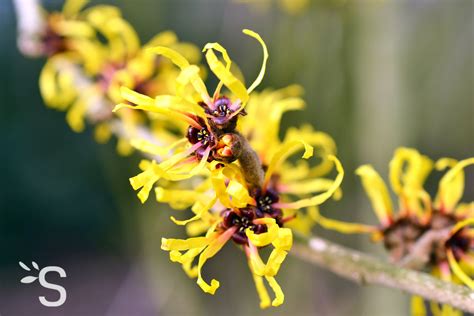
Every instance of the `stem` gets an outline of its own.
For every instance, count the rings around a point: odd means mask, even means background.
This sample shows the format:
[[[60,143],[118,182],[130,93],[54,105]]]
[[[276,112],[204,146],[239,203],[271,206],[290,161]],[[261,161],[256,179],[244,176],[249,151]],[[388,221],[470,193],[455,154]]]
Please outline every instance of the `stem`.
[[[318,265],[342,277],[353,281],[360,284],[375,284],[398,289],[411,294],[421,296],[428,300],[450,305],[467,312],[474,313],[474,291],[467,287],[443,281],[424,273],[406,269],[397,266],[354,250],[352,250],[320,238],[314,237],[304,239],[306,244],[294,244],[291,253],[295,256],[313,264]]]
[[[17,18],[17,32],[18,34],[17,43],[20,50],[25,56],[36,57],[43,55],[43,50],[41,42],[39,38],[44,32],[46,28],[46,23],[45,18],[41,11],[41,6],[38,0],[15,0],[13,1]]]
[[[399,265],[405,268],[419,270],[426,266],[428,264],[432,250],[436,247],[436,244],[443,244],[449,239],[452,227],[441,229],[433,229],[426,232],[415,242],[410,251],[408,255],[401,259]]]

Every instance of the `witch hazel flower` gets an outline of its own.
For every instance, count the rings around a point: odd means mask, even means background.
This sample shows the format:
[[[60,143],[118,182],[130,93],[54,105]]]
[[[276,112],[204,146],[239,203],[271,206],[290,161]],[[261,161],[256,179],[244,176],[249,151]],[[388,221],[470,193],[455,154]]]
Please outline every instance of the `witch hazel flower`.
[[[303,158],[308,160],[313,154],[313,147],[301,141],[289,141],[281,146],[280,150],[276,152],[265,172],[260,187],[247,183],[241,167],[230,164],[213,169],[208,179],[213,184],[208,187],[214,198],[206,210],[196,215],[190,220],[179,222],[172,218],[175,223],[189,227],[188,232],[192,235],[204,231],[206,235],[181,239],[173,239],[163,238],[162,249],[170,252],[170,260],[182,264],[184,270],[191,278],[197,278],[197,283],[205,293],[214,294],[220,284],[218,280],[205,281],[202,272],[205,262],[216,255],[227,242],[231,241],[244,251],[260,300],[260,307],[279,306],[284,302],[284,293],[275,278],[293,243],[293,231],[285,225],[295,219],[294,214],[289,216],[284,215],[290,210],[320,205],[334,195],[342,182],[343,172],[340,162],[333,156],[328,159],[336,164],[338,175],[330,185],[324,185],[323,192],[312,197],[292,201],[278,190],[278,180],[273,176],[284,171],[284,162],[289,156],[303,149]],[[159,202],[174,202],[188,200],[190,196],[179,194],[175,191],[159,188],[156,194]],[[261,257],[260,250],[266,247],[273,247],[272,251],[266,260]],[[274,293],[274,300],[270,299],[265,281]],[[196,197],[203,193],[195,193]]]
[[[230,70],[232,63],[227,51],[219,43],[209,43],[205,45],[203,50],[210,69],[220,81],[211,97],[207,91],[206,85],[199,74],[200,70],[199,66],[190,64],[186,58],[178,52],[168,47],[160,46],[152,48],[149,51],[167,58],[179,68],[180,72],[176,80],[175,94],[161,94],[153,98],[129,89],[122,86],[122,96],[126,102],[117,105],[113,111],[118,111],[124,108],[142,110],[187,124],[187,127],[179,129],[183,137],[167,148],[174,153],[170,157],[163,157],[162,162],[141,163],[145,167],[142,173],[130,179],[132,185],[135,190],[140,189],[139,197],[142,202],[146,200],[153,185],[160,179],[175,181],[184,180],[203,172],[208,162],[217,161],[224,163],[229,163],[238,159],[241,153],[240,136],[235,132],[238,116],[244,114],[244,108],[249,98],[250,93],[259,85],[263,78],[268,55],[266,46],[258,34],[249,30],[243,30],[245,34],[258,40],[263,49],[263,63],[260,73],[248,89]],[[147,151],[152,147],[143,141],[139,141],[134,143],[140,149]],[[225,86],[230,91],[230,95],[221,95],[221,89]],[[220,61],[215,52],[221,53],[224,63]],[[151,153],[159,154],[153,149]]]
[[[399,201],[398,208],[394,208],[387,186],[381,177],[370,164],[359,167],[356,172],[360,177],[380,224],[375,226],[337,221],[320,216],[320,224],[324,227],[346,233],[369,233],[374,241],[382,241],[392,260],[405,266],[426,270],[446,281],[463,284],[474,289],[472,274],[474,267],[474,202],[466,203],[460,202],[464,192],[464,168],[474,164],[474,158],[468,158],[460,161],[450,158],[441,158],[435,162],[411,148],[398,148],[391,161],[389,175],[391,186]],[[424,189],[424,183],[434,168],[441,170],[448,169],[439,182],[437,195],[433,198]],[[460,311],[454,309],[450,306],[430,303],[432,314],[459,315]],[[412,301],[413,315],[427,315],[425,304],[421,297],[413,296]]]

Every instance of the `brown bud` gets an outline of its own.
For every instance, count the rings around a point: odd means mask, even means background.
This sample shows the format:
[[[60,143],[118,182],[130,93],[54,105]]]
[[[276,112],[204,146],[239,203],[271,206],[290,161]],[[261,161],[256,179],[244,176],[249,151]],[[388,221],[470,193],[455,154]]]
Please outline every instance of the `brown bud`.
[[[240,156],[242,151],[242,147],[240,138],[237,134],[231,133],[227,133],[220,136],[214,154],[214,158],[217,160],[229,163],[237,160]]]

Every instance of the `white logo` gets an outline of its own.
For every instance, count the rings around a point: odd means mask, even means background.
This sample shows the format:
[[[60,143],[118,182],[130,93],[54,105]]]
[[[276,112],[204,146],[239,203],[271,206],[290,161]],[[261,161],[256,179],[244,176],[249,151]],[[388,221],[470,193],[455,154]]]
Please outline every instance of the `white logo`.
[[[51,301],[47,300],[44,296],[39,296],[39,300],[42,305],[49,307],[57,307],[62,305],[66,302],[67,294],[65,288],[59,285],[51,283],[46,281],[46,274],[50,272],[57,272],[61,278],[66,278],[66,273],[63,268],[56,266],[50,266],[40,269],[36,262],[32,261],[33,268],[39,271],[38,276],[28,276],[21,278],[20,282],[24,284],[29,284],[34,282],[38,279],[41,286],[50,289],[55,290],[59,292],[59,299],[55,301]],[[32,271],[27,265],[20,261],[19,264],[23,269],[27,271]]]

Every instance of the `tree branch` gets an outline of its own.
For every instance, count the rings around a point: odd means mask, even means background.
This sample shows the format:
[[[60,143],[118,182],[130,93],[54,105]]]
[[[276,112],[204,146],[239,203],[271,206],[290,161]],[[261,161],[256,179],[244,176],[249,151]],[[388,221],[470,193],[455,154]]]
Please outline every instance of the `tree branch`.
[[[446,282],[436,278],[428,274],[402,268],[354,250],[352,250],[320,238],[313,237],[305,239],[305,243],[294,243],[291,253],[295,256],[304,260],[310,263],[315,264],[340,276],[360,284],[371,284],[380,285],[401,290],[408,293],[421,296],[428,300],[450,305],[456,308],[473,313],[474,311],[474,292],[467,287]]]

